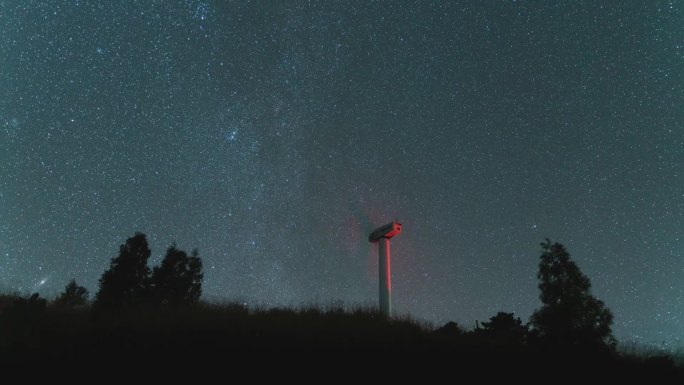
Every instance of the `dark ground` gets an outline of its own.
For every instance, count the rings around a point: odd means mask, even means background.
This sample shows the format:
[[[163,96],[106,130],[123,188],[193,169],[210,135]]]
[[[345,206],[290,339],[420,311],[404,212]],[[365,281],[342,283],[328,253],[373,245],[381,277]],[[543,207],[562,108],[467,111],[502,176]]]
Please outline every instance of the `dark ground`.
[[[215,372],[228,376],[261,376],[314,375],[319,372],[325,378],[332,379],[360,372],[365,376],[396,377],[401,380],[403,376],[467,378],[524,378],[551,381],[602,379],[609,380],[655,380],[672,377],[684,379],[684,371],[668,357],[640,357],[616,353],[539,347],[473,331],[465,332],[454,324],[436,330],[410,320],[388,320],[373,311],[313,308],[296,310],[278,309],[252,311],[238,305],[203,305],[190,308],[132,309],[94,314],[89,307],[67,309],[48,306],[41,309],[0,307],[0,357],[5,365],[24,367],[54,366],[67,370],[78,368],[102,368],[119,375],[135,368],[151,371],[160,370],[159,375],[186,375],[198,370],[204,374]]]

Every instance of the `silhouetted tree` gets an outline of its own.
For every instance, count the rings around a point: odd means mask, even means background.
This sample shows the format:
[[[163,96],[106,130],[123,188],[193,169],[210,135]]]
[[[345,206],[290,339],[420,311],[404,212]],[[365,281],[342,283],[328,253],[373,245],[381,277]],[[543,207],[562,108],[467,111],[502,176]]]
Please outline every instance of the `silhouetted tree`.
[[[490,318],[489,322],[482,322],[482,333],[498,340],[503,343],[510,344],[524,344],[528,330],[527,328],[522,322],[520,318],[515,318],[513,313],[498,312],[496,315]]]
[[[201,294],[201,287],[203,276],[201,259],[198,256],[197,250],[193,250],[191,257],[184,251],[177,248],[174,243],[168,250],[160,266],[154,268],[151,280],[155,298],[163,304],[184,305],[196,303],[199,299]]]
[[[62,292],[54,302],[57,306],[73,308],[74,307],[82,306],[86,303],[88,296],[88,292],[86,288],[78,285],[73,278],[65,288],[64,292]]]
[[[611,333],[612,313],[605,307],[603,302],[592,296],[590,292],[590,281],[573,261],[563,245],[548,240],[541,244],[542,248],[538,273],[540,294],[540,298],[543,306],[534,312],[531,318],[531,323],[535,340],[547,346],[552,346],[570,348],[613,348],[614,340]]]
[[[149,278],[150,270],[147,263],[151,253],[145,235],[139,232],[127,239],[126,243],[120,246],[119,257],[112,258],[110,268],[104,272],[99,281],[99,290],[95,297],[94,305],[95,309],[110,308],[119,308],[123,305],[132,304],[149,295]]]

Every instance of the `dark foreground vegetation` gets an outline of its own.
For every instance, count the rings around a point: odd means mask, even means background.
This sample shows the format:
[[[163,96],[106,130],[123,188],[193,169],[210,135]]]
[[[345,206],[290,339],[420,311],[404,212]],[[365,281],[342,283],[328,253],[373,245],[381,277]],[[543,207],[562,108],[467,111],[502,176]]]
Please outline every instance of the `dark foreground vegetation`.
[[[682,376],[682,372],[669,357],[662,356],[649,358],[619,354],[613,350],[589,350],[581,348],[546,346],[530,340],[525,328],[511,329],[504,325],[513,318],[511,313],[500,313],[498,317],[504,324],[493,325],[491,320],[478,329],[465,331],[453,322],[436,329],[405,319],[386,319],[374,311],[366,309],[318,308],[250,310],[239,304],[214,304],[200,303],[184,307],[129,308],[93,317],[92,306],[62,307],[35,297],[31,299],[5,296],[0,299],[0,361],[5,364],[20,363],[99,365],[125,361],[122,370],[134,365],[213,365],[220,364],[236,369],[242,365],[288,365],[330,368],[352,365],[378,371],[384,363],[397,370],[429,370],[436,372],[457,370],[463,373],[479,372],[483,376],[506,374],[516,376],[528,373],[563,373],[563,378],[601,375],[616,378],[650,377],[657,378]]]
[[[99,290],[92,302],[87,301],[87,291],[72,280],[59,297],[49,302],[37,296],[0,295],[0,361],[4,364],[56,364],[64,367],[91,365],[113,366],[123,371],[138,366],[183,370],[191,366],[215,371],[236,370],[258,367],[269,375],[269,368],[286,366],[292,371],[335,370],[341,373],[353,370],[370,370],[374,373],[399,375],[403,372],[486,377],[525,377],[548,381],[555,380],[604,378],[609,379],[652,379],[668,377],[684,377],[682,369],[668,356],[641,357],[617,352],[611,332],[612,314],[601,301],[591,296],[589,279],[580,272],[562,245],[548,241],[542,245],[539,275],[542,307],[533,314],[529,323],[525,324],[512,313],[501,312],[469,331],[452,322],[436,328],[407,319],[387,319],[372,309],[346,309],[342,306],[314,307],[295,309],[251,309],[239,304],[212,304],[200,301],[202,273],[198,252],[188,254],[172,245],[159,267],[148,269],[147,262],[150,252],[143,234],[137,234],[127,240],[100,279]]]

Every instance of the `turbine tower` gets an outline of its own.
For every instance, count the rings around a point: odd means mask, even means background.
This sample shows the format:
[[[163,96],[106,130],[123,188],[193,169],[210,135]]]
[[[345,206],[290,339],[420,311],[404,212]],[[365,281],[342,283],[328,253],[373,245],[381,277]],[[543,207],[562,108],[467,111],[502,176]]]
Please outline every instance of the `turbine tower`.
[[[390,239],[395,236],[401,233],[402,224],[396,221],[389,223],[374,230],[369,236],[369,242],[379,244],[379,309],[382,314],[389,317],[391,313],[391,285],[390,262]]]

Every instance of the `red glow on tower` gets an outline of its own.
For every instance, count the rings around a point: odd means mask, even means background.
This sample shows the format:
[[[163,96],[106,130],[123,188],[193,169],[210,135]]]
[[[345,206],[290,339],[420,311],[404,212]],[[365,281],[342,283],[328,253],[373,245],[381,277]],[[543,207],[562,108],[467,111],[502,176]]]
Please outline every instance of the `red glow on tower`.
[[[390,239],[395,236],[401,233],[402,229],[401,223],[395,221],[378,228],[369,235],[369,241],[373,243],[378,243],[379,247],[379,304],[380,312],[386,316],[390,316],[391,312],[391,284],[390,253]]]

